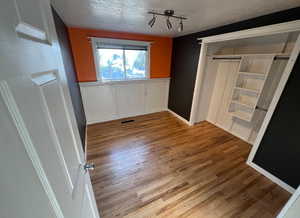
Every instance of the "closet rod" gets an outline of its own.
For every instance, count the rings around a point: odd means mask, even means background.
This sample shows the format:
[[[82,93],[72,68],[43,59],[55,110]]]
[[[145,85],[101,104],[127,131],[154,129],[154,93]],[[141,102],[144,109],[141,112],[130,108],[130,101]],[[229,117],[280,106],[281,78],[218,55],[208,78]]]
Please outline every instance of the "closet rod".
[[[239,60],[242,58],[240,57],[214,57],[211,59],[216,60]],[[277,57],[275,56],[274,60],[283,59],[289,59],[289,57],[279,57],[281,56]]]
[[[211,59],[216,60],[239,60],[242,58],[240,57],[227,57],[229,58],[225,57],[214,57]]]

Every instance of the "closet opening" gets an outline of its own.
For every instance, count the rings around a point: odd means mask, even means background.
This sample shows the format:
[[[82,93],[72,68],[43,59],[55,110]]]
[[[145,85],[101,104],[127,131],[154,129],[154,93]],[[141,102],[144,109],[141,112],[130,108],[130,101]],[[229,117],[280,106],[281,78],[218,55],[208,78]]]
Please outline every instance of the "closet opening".
[[[247,31],[251,33],[251,29],[239,32],[203,38],[202,42],[197,75],[194,92],[193,102],[190,120],[191,125],[203,121],[207,121],[247,142],[253,146],[247,162],[251,166],[253,158],[273,113],[299,52],[300,48],[299,27],[290,31],[277,32],[272,34],[273,29],[269,27],[260,28],[270,29],[270,33],[262,31],[260,36],[259,31],[251,36],[251,34],[243,34]]]

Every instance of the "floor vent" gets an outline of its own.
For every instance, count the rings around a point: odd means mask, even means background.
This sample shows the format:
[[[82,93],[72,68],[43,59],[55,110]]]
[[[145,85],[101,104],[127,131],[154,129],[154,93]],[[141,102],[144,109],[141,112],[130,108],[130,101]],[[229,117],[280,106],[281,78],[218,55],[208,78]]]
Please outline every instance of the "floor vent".
[[[124,120],[126,121],[121,121],[122,124],[132,122],[134,122],[134,120]]]

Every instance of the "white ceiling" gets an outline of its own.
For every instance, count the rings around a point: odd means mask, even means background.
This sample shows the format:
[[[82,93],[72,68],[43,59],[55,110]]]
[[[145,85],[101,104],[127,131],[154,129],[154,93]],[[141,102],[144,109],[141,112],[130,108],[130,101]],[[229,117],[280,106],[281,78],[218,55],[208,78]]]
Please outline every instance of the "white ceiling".
[[[211,28],[251,18],[278,11],[295,7],[300,6],[300,0],[51,0],[54,7],[58,12],[68,26],[84,27],[89,28],[141,33],[156,35],[178,36]],[[177,32],[178,25],[178,21],[170,19],[173,25],[173,31],[167,30],[165,18],[158,17],[153,28],[151,28],[147,25],[152,16],[146,13],[151,10],[162,12],[166,9],[171,9],[175,10],[175,14],[188,17],[188,20],[184,21],[184,32]]]

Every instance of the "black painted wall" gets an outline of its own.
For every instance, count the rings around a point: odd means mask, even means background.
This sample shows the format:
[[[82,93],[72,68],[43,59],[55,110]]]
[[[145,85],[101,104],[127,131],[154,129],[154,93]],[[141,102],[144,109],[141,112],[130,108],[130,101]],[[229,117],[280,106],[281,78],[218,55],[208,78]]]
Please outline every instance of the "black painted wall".
[[[280,99],[266,131],[259,148],[253,160],[255,163],[296,189],[300,183],[300,144],[299,140],[300,126],[300,88],[299,84],[300,80],[300,58],[299,56]]]
[[[68,85],[74,110],[79,131],[83,147],[85,144],[85,137],[86,123],[86,119],[83,107],[80,89],[77,80],[76,72],[75,71],[73,58],[72,54],[71,49],[67,28],[62,20],[53,8],[52,9],[56,30],[58,37],[58,39],[62,54],[64,66],[67,78]]]
[[[275,13],[247,20],[224,26],[188,35],[180,37],[174,39],[173,46],[171,76],[168,107],[170,109],[186,119],[189,120],[192,102],[193,93],[200,51],[200,45],[197,44],[197,38],[202,37],[236,31],[268,25],[300,19],[300,7],[295,8]]]

